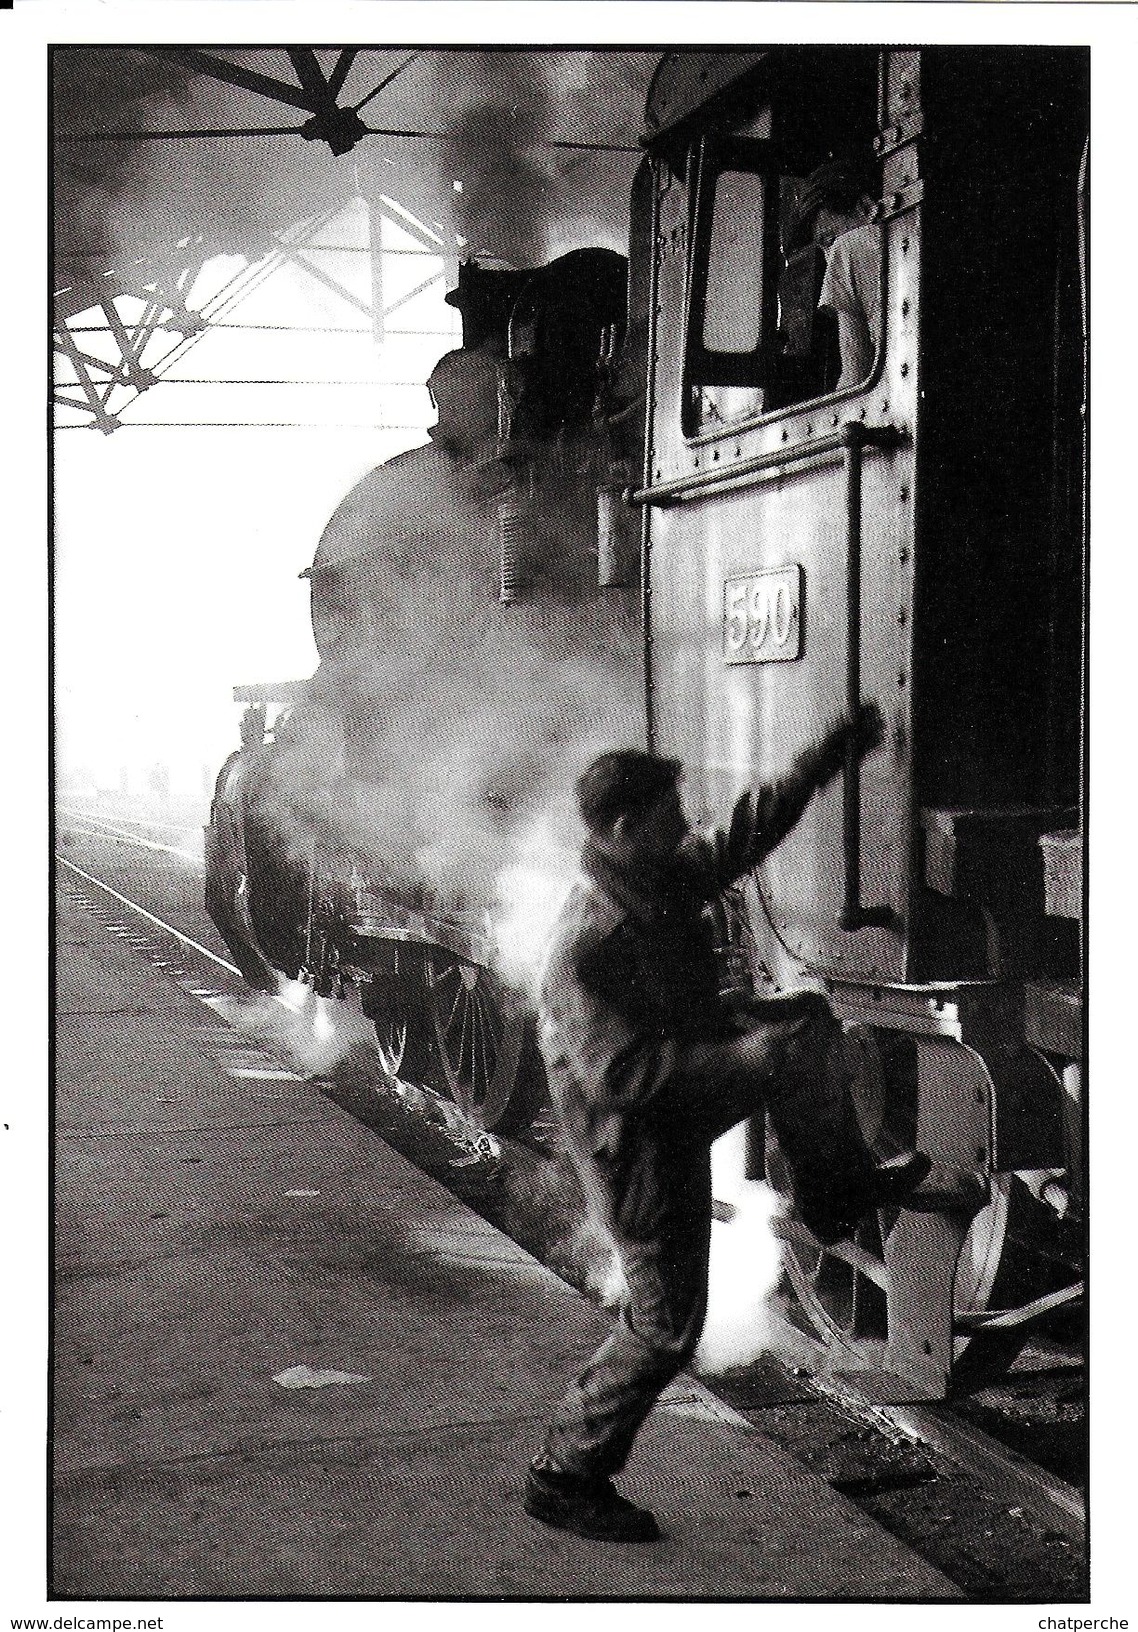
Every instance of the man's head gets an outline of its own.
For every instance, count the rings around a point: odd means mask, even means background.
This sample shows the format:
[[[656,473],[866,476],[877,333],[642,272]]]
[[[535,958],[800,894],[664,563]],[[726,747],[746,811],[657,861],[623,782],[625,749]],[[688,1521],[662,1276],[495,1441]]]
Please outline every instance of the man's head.
[[[827,160],[807,177],[797,204],[787,247],[789,252],[812,242],[821,246],[827,253],[835,237],[868,221],[872,207],[872,177],[869,168],[854,160],[844,158]]]
[[[598,757],[576,783],[579,812],[591,834],[620,856],[659,861],[672,855],[689,830],[677,787],[683,770],[678,760],[655,757],[638,750],[614,750]]]

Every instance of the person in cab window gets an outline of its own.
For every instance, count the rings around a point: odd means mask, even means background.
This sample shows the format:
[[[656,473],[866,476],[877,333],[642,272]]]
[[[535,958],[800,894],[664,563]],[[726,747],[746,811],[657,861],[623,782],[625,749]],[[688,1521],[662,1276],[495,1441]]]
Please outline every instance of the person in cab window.
[[[818,304],[819,308],[833,311],[837,320],[841,371],[833,390],[844,390],[860,383],[869,377],[881,336],[882,229],[870,219],[873,208],[870,174],[850,160],[831,160],[818,167],[807,179],[796,212],[796,222],[790,247],[813,242],[827,258]]]

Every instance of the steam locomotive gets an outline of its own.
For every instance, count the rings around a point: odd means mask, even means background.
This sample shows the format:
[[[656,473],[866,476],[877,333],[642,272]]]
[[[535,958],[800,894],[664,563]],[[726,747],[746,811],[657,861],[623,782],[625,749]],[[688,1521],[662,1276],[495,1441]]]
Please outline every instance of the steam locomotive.
[[[468,460],[477,548],[439,639],[523,640],[526,651],[635,652],[605,674],[615,722],[636,719],[650,749],[683,759],[693,818],[716,820],[745,786],[774,777],[841,711],[873,697],[886,717],[886,745],[814,802],[793,834],[717,911],[724,980],[765,991],[821,984],[862,1048],[860,1119],[881,1156],[916,1143],[936,1161],[944,1205],[867,1220],[854,1240],[823,1248],[791,1215],[784,1226],[785,1268],[802,1314],[838,1368],[876,1374],[894,1392],[936,1398],[1011,1360],[1038,1321],[1080,1318],[1085,1210],[1081,892],[1087,431],[1088,55],[1080,49],[800,47],[664,56],[648,92],[642,160],[632,190],[627,288],[616,260],[586,251],[528,274],[462,269],[463,349],[487,363],[497,410],[490,446]],[[278,767],[311,717],[339,709],[336,807],[357,799],[385,753],[344,707],[346,664],[332,657],[294,697],[255,696],[243,750],[221,772],[209,830],[209,907],[250,982],[271,990],[283,973],[331,992],[356,983],[388,1069],[431,1082],[486,1128],[524,1126],[540,1093],[523,982],[510,982],[488,936],[487,902],[396,858],[391,823],[369,847],[327,815],[289,845],[280,840]],[[313,618],[342,622],[361,581],[341,562],[338,588],[316,561]],[[770,1130],[752,1130],[745,1171],[789,1192],[786,1167]],[[563,783],[589,733],[551,745]],[[858,210],[825,186],[857,176]],[[519,828],[505,817],[495,831],[507,851]]]

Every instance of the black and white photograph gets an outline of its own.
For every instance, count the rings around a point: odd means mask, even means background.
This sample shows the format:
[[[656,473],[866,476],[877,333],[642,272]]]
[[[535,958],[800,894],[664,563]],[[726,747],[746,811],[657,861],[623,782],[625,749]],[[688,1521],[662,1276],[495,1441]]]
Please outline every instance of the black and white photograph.
[[[1098,560],[1133,553],[1133,523],[1105,503],[1134,465],[1121,403],[1092,416],[1092,309],[1117,379],[1134,313],[1092,292],[1091,120],[1136,60],[1130,6],[513,5],[17,4],[7,18],[28,106],[4,112],[30,241],[16,292],[22,521],[9,538],[47,643],[9,682],[17,715],[45,688],[10,795],[36,807],[10,919],[39,1052],[5,1101],[14,1297],[11,1468],[28,1467],[6,1609],[12,1627],[174,1628],[308,1600],[319,1615],[430,1604],[753,1604],[762,1615],[988,1612],[1027,1628],[1126,1627],[1121,1507],[1131,1411],[1115,1390],[1134,1276],[1127,1266],[1125,952],[1089,958],[1087,880],[1097,760],[1130,757],[1134,722],[1089,710],[1127,685],[1089,613],[1123,597]],[[1129,208],[1113,140],[1099,217]],[[1094,1002],[1114,1010],[1110,1045],[1091,1047]]]

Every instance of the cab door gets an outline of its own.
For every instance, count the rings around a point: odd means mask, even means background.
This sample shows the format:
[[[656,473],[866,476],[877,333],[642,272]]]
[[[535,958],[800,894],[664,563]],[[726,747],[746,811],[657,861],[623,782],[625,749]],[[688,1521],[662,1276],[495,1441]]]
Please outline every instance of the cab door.
[[[866,119],[849,141],[879,208],[861,243],[874,342],[864,374],[845,378],[832,313],[818,304],[829,253],[803,224],[814,178],[836,143],[832,129],[818,135],[822,150],[780,113],[777,83],[732,136],[704,136],[657,166],[649,444],[643,500],[649,508],[648,645],[655,747],[686,762],[693,816],[722,821],[741,789],[778,779],[801,752],[862,699],[875,699],[887,721],[885,748],[832,783],[749,884],[751,919],[763,964],[779,982],[813,970],[854,978],[904,978],[911,847],[909,784],[912,518],[917,395],[918,195],[882,209],[883,172]]]

